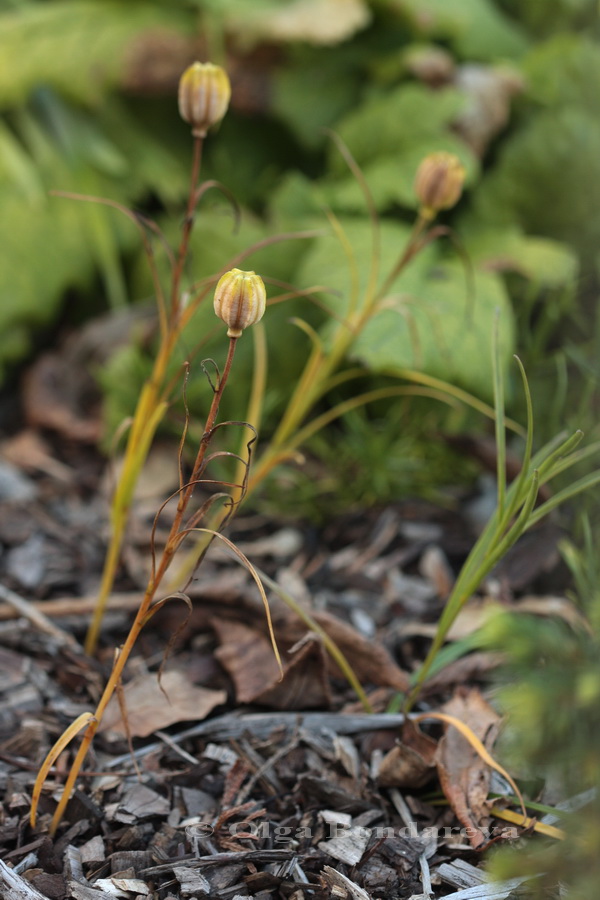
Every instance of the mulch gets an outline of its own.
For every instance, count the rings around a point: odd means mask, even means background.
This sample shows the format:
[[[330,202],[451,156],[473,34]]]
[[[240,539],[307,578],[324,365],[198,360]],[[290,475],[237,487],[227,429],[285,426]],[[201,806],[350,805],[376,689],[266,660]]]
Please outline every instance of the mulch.
[[[485,880],[485,848],[523,833],[492,815],[486,798],[490,784],[500,795],[508,790],[465,743],[446,741],[440,722],[417,725],[392,708],[426,651],[457,570],[473,543],[482,497],[460,497],[444,509],[417,499],[347,514],[322,527],[243,514],[227,532],[253,563],[296,599],[349,660],[375,711],[368,715],[319,638],[272,592],[269,601],[285,670],[282,681],[269,644],[263,607],[252,580],[225,549],[214,546],[187,591],[193,606],[189,615],[183,602],[168,603],[144,631],[128,667],[123,693],[129,727],[125,729],[119,704],[110,707],[56,837],[48,836],[49,821],[73,754],[70,748],[59,757],[44,787],[36,828],[29,827],[31,792],[37,770],[55,740],[81,712],[94,708],[145,582],[152,517],[173,476],[171,447],[157,449],[153,476],[143,484],[131,518],[121,571],[106,619],[98,658],[88,659],[81,646],[93,606],[107,534],[107,480],[105,460],[75,436],[59,440],[50,430],[32,425],[4,439],[0,467],[0,850],[1,897],[88,900],[105,897],[189,900],[194,897],[381,898],[461,897]],[[546,579],[559,584],[558,529],[552,525],[534,532],[503,563],[466,610],[452,637],[457,641],[469,635],[497,605],[526,607],[534,587],[543,600]],[[463,712],[491,747],[500,723],[488,690],[498,656],[481,650],[452,661],[430,681],[417,709]],[[468,775],[478,781],[481,796],[457,784]]]

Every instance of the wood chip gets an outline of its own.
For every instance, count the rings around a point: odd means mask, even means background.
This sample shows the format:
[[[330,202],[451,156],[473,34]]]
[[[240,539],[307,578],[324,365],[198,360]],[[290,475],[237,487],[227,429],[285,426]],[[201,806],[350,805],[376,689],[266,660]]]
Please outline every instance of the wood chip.
[[[82,845],[80,849],[81,857],[81,861],[84,863],[94,863],[103,862],[106,858],[106,850],[104,842],[101,836],[97,835]]]
[[[360,762],[358,752],[355,745],[348,737],[336,735],[334,737],[334,747],[336,758],[341,764],[347,773],[356,780],[360,772]]]
[[[127,793],[119,804],[115,814],[115,820],[128,824],[135,824],[138,819],[143,819],[155,816],[167,816],[170,810],[170,804],[168,800],[146,786],[141,784],[135,784]]]
[[[348,896],[355,900],[371,900],[369,894],[362,888],[346,876],[329,866],[324,866],[320,876],[331,889],[336,887],[344,892],[343,896]]]
[[[6,900],[46,900],[48,899],[13,870],[0,860],[0,897],[6,898]]]
[[[517,878],[506,881],[495,883],[485,883],[461,890],[445,896],[443,900],[506,900],[517,888],[528,880],[527,878]]]
[[[337,834],[329,840],[319,842],[318,847],[324,852],[336,859],[349,865],[357,865],[363,857],[371,836],[371,830],[363,827],[351,827],[349,828],[344,828],[342,832]]]
[[[123,900],[128,900],[131,893],[143,896],[149,896],[151,892],[150,888],[145,882],[138,879],[124,878],[109,878],[105,879],[99,879],[95,882],[95,886],[100,888],[110,896],[117,898],[123,898]]]
[[[173,873],[180,885],[182,898],[190,898],[198,893],[203,894],[209,894],[211,890],[210,884],[206,877],[197,869],[186,866],[178,866],[173,869]]]

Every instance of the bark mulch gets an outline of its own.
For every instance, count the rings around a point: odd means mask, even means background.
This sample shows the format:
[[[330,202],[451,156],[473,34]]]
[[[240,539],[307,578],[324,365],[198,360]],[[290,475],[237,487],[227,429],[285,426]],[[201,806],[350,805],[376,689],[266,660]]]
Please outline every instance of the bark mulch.
[[[47,828],[73,754],[70,748],[59,757],[44,788],[36,829],[28,820],[32,787],[39,765],[58,736],[81,712],[94,708],[145,582],[152,517],[172,478],[172,448],[157,451],[155,474],[143,484],[131,520],[120,576],[108,613],[98,659],[86,658],[81,646],[98,582],[107,529],[106,479],[102,460],[75,437],[58,448],[50,432],[31,427],[4,441],[0,469],[0,858],[0,897],[93,900],[105,897],[175,900],[198,897],[323,898],[453,898],[507,896],[513,885],[493,894],[484,883],[483,848],[523,833],[492,815],[487,791],[511,792],[458,733],[435,722],[419,725],[391,710],[425,652],[457,570],[473,542],[476,510],[463,500],[448,510],[417,500],[340,517],[323,528],[273,521],[257,514],[239,518],[228,533],[250,559],[293,596],[349,660],[375,711],[368,715],[318,637],[273,592],[269,598],[285,674],[281,681],[268,639],[263,608],[252,580],[225,549],[214,546],[189,588],[192,610],[174,599],[147,627],[129,664],[122,694],[129,727],[125,728],[119,703],[110,706],[55,840]],[[465,640],[498,605],[543,610],[550,598],[528,596],[529,587],[550,573],[557,578],[556,528],[534,531],[501,566],[457,621],[451,640]],[[491,750],[501,722],[486,689],[498,657],[476,650],[449,663],[428,683],[418,710],[442,710],[463,720]],[[568,603],[554,596],[553,612],[570,615]]]

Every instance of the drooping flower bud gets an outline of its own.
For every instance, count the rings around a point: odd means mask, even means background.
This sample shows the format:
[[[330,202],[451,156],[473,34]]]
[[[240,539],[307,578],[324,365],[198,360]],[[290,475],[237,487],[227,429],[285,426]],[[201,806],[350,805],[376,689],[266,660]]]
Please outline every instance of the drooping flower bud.
[[[209,63],[195,62],[185,70],[180,79],[178,93],[178,104],[181,117],[192,126],[192,134],[196,137],[204,137],[210,127],[220,121],[224,116],[227,110],[231,94],[231,87],[227,73],[219,66]]]
[[[214,309],[217,316],[223,320],[228,327],[227,336],[237,339],[245,328],[260,321],[265,311],[266,301],[266,291],[262,278],[253,271],[246,272],[235,268],[222,276],[216,286],[214,300]]]
[[[431,217],[441,210],[450,208],[456,204],[461,195],[465,177],[465,170],[459,159],[453,154],[446,152],[437,152],[428,155],[422,161],[418,168],[414,184],[414,188],[421,205],[423,214]]]

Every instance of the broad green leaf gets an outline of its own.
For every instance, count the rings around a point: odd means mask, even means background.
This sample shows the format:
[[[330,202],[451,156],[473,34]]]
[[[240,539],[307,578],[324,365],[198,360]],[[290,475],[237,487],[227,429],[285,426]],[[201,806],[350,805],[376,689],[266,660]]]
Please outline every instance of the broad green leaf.
[[[271,197],[270,209],[274,217],[296,227],[307,218],[312,219],[317,216],[317,227],[326,227],[323,215],[323,206],[324,200],[323,193],[316,182],[311,180],[298,171],[291,171],[282,178],[278,188]]]
[[[482,184],[474,199],[475,210],[480,219],[491,226],[519,224],[525,231],[567,243],[591,259],[598,253],[600,238],[600,120],[581,109],[574,107],[542,112],[508,141],[494,170]]]
[[[348,146],[359,164],[363,165],[381,156],[401,153],[420,141],[438,136],[453,120],[464,107],[465,99],[461,93],[451,88],[434,91],[422,85],[406,84],[386,93],[367,99],[358,110],[345,117],[334,128]],[[333,147],[330,156],[333,172],[344,172],[345,165]]]
[[[494,60],[520,57],[527,48],[527,38],[517,24],[506,17],[492,0],[392,0],[392,5],[410,18],[414,29],[420,36],[448,40],[459,54],[465,58],[481,60]]]
[[[600,46],[589,38],[573,33],[559,35],[543,43],[536,45],[523,62],[524,74],[527,80],[529,95],[549,107],[568,106],[575,105],[586,109],[597,117],[600,116],[600,96],[597,86],[600,82]]]
[[[565,245],[549,239],[527,236],[517,228],[509,229],[485,229],[474,227],[472,233],[464,235],[464,243],[469,256],[474,263],[490,271],[513,271],[541,287],[558,288],[574,284],[578,275],[579,264],[576,254]]]
[[[414,189],[414,181],[417,169],[423,158],[430,153],[444,150],[453,153],[461,160],[466,170],[466,186],[472,184],[479,172],[479,164],[470,150],[462,140],[447,132],[438,136],[419,139],[415,144],[394,154],[379,157],[363,167],[363,172],[378,211],[384,211],[394,204],[398,204],[415,209],[418,204]],[[349,212],[359,211],[364,213],[365,199],[360,188],[352,174],[330,186],[325,186],[325,194],[334,209]]]
[[[115,305],[126,300],[121,258],[139,244],[139,237],[134,225],[118,212],[99,205],[50,195],[52,189],[106,197],[128,205],[151,190],[168,200],[182,199],[189,180],[180,163],[149,130],[145,129],[116,102],[107,110],[101,106],[94,116],[82,110],[75,111],[49,90],[36,94],[36,102],[10,116],[12,128],[0,129],[0,231],[3,236],[3,264],[0,268],[0,289],[3,299],[0,309],[0,330],[4,336],[0,346],[0,367],[26,353],[34,330],[52,321],[65,290],[86,287],[98,272],[103,276],[106,300]]]
[[[502,355],[506,361],[514,348],[512,314],[507,294],[501,279],[492,273],[477,272],[474,281],[474,297],[470,300],[464,268],[457,262],[435,266],[422,282],[417,292],[410,294],[399,293],[389,301],[390,308],[383,310],[370,321],[353,346],[353,356],[374,371],[392,371],[404,368],[414,368],[458,385],[485,399],[492,397],[492,378],[490,358],[490,346],[496,310],[500,310]]]
[[[127,53],[133,53],[132,42],[138,38],[140,51],[143,33],[158,28],[173,30],[189,26],[190,20],[187,14],[157,3],[121,3],[114,0],[56,0],[50,3],[35,4],[18,10],[0,13],[0,106],[21,104],[35,88],[42,84],[57,89],[65,95],[86,103],[96,103],[107,88],[116,84],[124,73],[128,62]]]
[[[332,289],[323,299],[325,306],[333,311],[336,316],[343,317],[347,314],[351,293],[352,277],[347,257],[337,237],[331,232],[315,240],[301,264],[296,278],[300,286],[320,284]],[[359,294],[363,297],[369,280],[372,231],[370,222],[363,218],[340,217],[340,223],[353,250],[359,278]],[[383,278],[392,269],[405,247],[410,235],[410,227],[395,222],[383,221],[381,225],[381,259],[379,284],[383,282]],[[399,283],[405,292],[411,293],[420,285],[428,269],[438,257],[437,247],[430,246],[414,259],[403,274]]]
[[[431,245],[416,258],[399,278],[382,303],[382,308],[358,335],[350,354],[373,371],[396,371],[403,368],[414,368],[459,385],[486,399],[492,395],[491,343],[495,313],[500,310],[502,351],[504,358],[512,352],[514,340],[512,311],[501,278],[493,273],[476,272],[474,296],[469,296],[468,277],[462,264],[458,260],[442,258],[439,245]],[[317,241],[307,255],[299,275],[300,282],[328,284],[339,296],[326,296],[323,301],[339,316],[343,316],[347,308],[351,281],[348,262],[337,240],[332,235]],[[369,222],[342,219],[346,234],[355,250],[362,292],[367,284],[371,231]],[[382,274],[388,272],[403,249],[410,233],[407,227],[384,222],[382,229]],[[322,335],[327,341],[335,325],[328,324]]]

